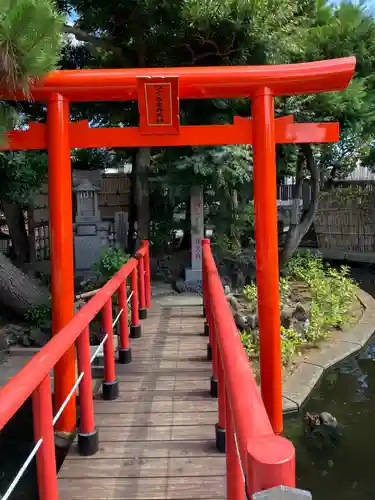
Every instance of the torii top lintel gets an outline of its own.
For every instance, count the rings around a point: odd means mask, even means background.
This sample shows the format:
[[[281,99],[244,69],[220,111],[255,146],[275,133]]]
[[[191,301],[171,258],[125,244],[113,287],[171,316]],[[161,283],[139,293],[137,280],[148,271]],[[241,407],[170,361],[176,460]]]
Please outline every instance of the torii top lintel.
[[[268,87],[275,96],[313,93],[342,90],[350,83],[356,64],[355,57],[343,58],[314,62],[284,65],[212,67],[109,69],[58,70],[50,73],[44,78],[31,86],[29,95],[36,101],[47,101],[52,95],[57,93],[72,101],[116,101],[137,100],[137,79],[144,77],[156,78],[165,77],[174,77],[179,79],[179,99],[242,98],[251,97],[260,88]],[[5,89],[0,89],[3,99],[14,100],[25,100],[25,95],[21,93],[12,94]]]

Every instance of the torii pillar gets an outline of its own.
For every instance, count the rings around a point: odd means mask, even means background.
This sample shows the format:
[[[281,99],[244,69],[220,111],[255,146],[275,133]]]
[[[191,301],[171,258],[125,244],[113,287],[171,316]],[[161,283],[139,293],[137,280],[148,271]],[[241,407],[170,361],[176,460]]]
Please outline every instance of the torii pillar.
[[[72,188],[71,173],[71,163],[69,133],[70,120],[69,115],[69,102],[62,95],[55,93],[50,96],[47,103],[48,178],[49,212],[50,218],[51,289],[53,301],[52,308],[52,329],[53,335],[57,333],[70,322],[74,315],[74,274],[73,241]],[[54,371],[54,408],[56,413],[63,403],[65,398],[70,392],[75,383],[75,348],[73,344],[67,352],[56,365]],[[76,398],[72,397],[56,424],[55,430],[68,434],[74,432],[76,423]]]

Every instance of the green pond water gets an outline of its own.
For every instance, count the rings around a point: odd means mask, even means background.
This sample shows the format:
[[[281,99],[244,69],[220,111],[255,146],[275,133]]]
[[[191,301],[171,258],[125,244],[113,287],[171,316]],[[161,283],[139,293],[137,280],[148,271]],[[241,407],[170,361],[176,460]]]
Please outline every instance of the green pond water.
[[[356,355],[347,358],[327,372],[313,391],[309,399],[298,416],[286,418],[284,435],[292,440],[296,448],[297,483],[298,487],[311,491],[314,500],[375,500],[375,334],[366,347]],[[341,437],[337,446],[323,450],[318,450],[311,446],[304,436],[302,422],[303,415],[306,411],[319,413],[325,411],[335,416],[341,427]],[[358,267],[352,269],[352,275],[367,292],[375,296],[375,277],[369,268]]]
[[[297,467],[297,487],[311,491],[314,500],[342,500],[357,499],[366,500],[375,499],[375,338],[359,356],[349,358],[327,372],[298,417],[285,419],[285,435],[291,439],[296,447]],[[336,417],[342,429],[342,433],[339,443],[334,447],[322,450],[314,449],[303,436],[302,419],[304,411],[315,412],[327,411]]]

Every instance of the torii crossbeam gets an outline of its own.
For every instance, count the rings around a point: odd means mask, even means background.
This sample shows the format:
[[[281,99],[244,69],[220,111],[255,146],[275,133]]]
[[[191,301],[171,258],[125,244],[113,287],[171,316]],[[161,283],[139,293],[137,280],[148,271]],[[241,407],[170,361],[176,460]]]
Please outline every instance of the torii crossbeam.
[[[47,125],[31,123],[29,130],[9,132],[8,149],[49,149],[49,192],[53,313],[53,333],[60,331],[71,319],[74,313],[72,207],[70,149],[75,148],[165,146],[235,144],[252,144],[254,153],[254,200],[256,224],[256,251],[260,344],[261,386],[264,403],[275,432],[282,432],[281,351],[280,335],[275,143],[333,142],[339,139],[339,127],[336,123],[295,124],[291,116],[274,119],[274,97],[279,96],[343,90],[350,83],[355,67],[355,57],[339,59],[290,65],[249,67],[193,67],[187,68],[70,70],[53,72],[31,86],[30,95],[33,99],[47,103]],[[252,120],[236,117],[232,125],[180,126],[179,117],[180,99],[213,99],[217,98],[248,98],[252,103]],[[86,101],[120,101],[139,100],[140,128],[90,128],[87,121],[70,123],[69,102]],[[73,346],[55,368],[55,407],[59,409],[75,382],[75,358]],[[75,401],[72,397],[58,423],[58,431],[73,432],[76,424]],[[1,88],[2,99],[26,100],[26,96],[21,92],[11,93]]]
[[[207,146],[237,144],[252,144],[253,138],[253,130],[252,121],[246,118],[234,117],[234,123],[230,125],[180,126],[178,135],[143,135],[139,127],[113,128],[90,128],[88,120],[69,123],[69,144],[71,149],[82,148],[104,148],[184,146],[189,145],[193,146],[202,145]],[[295,143],[318,143],[335,142],[339,140],[339,123],[293,123],[293,115],[275,119],[275,142],[280,144]],[[0,149],[15,150],[39,150],[48,149],[47,126],[41,123],[31,122],[27,130],[16,130],[8,133],[8,144]]]

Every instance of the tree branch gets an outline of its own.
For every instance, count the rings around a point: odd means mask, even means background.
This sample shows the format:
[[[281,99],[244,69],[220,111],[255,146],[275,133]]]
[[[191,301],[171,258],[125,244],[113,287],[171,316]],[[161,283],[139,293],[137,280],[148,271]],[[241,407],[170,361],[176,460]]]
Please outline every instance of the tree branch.
[[[213,56],[223,58],[228,56],[236,52],[240,52],[242,50],[240,49],[232,49],[225,52],[220,52],[218,47],[216,51],[211,51],[196,55],[196,54],[189,43],[185,43],[180,46],[184,47],[190,52],[191,56],[191,64],[194,65],[199,61],[206,58],[207,57]]]
[[[74,35],[76,39],[83,42],[88,43],[97,48],[101,48],[111,52],[118,57],[119,61],[125,66],[128,66],[128,60],[124,55],[121,49],[113,44],[109,39],[101,38],[89,34],[78,28],[64,24],[63,31],[65,33]]]

